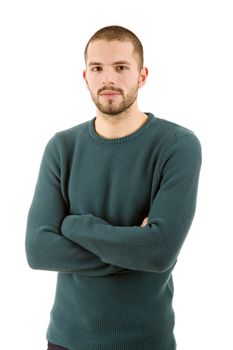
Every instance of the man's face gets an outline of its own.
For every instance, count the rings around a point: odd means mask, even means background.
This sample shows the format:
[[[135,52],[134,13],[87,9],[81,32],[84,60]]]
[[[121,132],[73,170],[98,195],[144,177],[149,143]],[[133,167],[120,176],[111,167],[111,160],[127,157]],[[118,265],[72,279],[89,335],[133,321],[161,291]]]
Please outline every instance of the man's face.
[[[133,51],[133,46],[131,42],[110,41],[102,40],[97,40],[89,44],[87,55],[86,68],[83,74],[85,80],[93,101],[98,109],[103,113],[110,115],[117,115],[128,109],[136,100],[139,87],[143,85],[145,69],[140,72],[138,66],[137,55]]]

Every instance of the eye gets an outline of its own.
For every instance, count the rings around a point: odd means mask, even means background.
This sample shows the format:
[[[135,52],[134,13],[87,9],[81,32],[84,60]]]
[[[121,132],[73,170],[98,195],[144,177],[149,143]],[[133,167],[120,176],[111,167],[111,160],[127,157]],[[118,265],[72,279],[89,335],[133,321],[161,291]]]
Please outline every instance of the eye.
[[[98,66],[96,66],[90,69],[92,70],[90,71],[97,72],[101,70],[101,67]]]
[[[129,69],[125,66],[119,65],[121,66],[117,66],[116,69],[117,71],[121,71]]]

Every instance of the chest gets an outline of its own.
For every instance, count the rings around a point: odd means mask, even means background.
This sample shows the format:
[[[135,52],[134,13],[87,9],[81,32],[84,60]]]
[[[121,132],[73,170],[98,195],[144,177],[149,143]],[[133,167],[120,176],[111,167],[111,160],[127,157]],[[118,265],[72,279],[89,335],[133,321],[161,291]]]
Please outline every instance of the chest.
[[[70,167],[68,179],[68,195],[70,206],[70,213],[79,213],[81,214],[90,213],[103,218],[116,225],[130,225],[139,223],[141,219],[145,217],[149,210],[155,175],[157,171],[156,166],[156,160],[153,155],[153,153],[138,149],[130,152],[124,152],[124,149],[115,147],[111,152],[107,149],[106,151],[98,152],[91,150],[77,153]]]

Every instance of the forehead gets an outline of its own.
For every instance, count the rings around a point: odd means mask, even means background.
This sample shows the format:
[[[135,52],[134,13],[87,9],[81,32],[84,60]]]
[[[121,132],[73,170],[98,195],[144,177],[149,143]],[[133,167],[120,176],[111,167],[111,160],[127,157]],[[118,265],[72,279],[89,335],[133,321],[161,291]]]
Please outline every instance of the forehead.
[[[128,41],[126,42],[122,42],[114,40],[114,41],[101,40],[97,40],[90,43],[88,47],[87,56],[87,64],[90,62],[98,62],[102,64],[111,64],[118,61],[127,61],[133,64],[136,60],[134,53],[134,48],[132,43]]]

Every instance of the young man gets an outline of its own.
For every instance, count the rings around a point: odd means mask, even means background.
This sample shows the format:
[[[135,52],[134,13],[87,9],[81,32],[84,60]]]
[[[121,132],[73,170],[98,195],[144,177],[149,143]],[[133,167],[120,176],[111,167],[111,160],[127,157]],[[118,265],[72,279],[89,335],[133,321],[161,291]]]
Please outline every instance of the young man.
[[[119,26],[109,26],[101,29],[92,36],[85,49],[86,68],[83,74],[86,84],[96,108],[96,117],[66,130],[58,132],[50,139],[45,149],[33,199],[28,216],[26,239],[26,253],[30,268],[58,271],[56,293],[47,334],[48,349],[91,350],[176,350],[176,342],[173,331],[175,322],[172,304],[173,294],[173,283],[172,274],[177,258],[191,225],[195,212],[199,177],[202,156],[200,143],[194,132],[173,122],[139,111],[137,104],[138,89],[145,84],[148,71],[143,65],[143,48],[137,36],[127,29]]]

